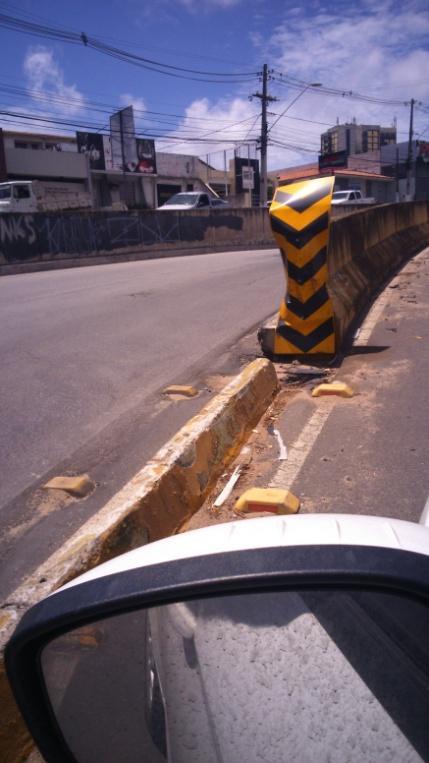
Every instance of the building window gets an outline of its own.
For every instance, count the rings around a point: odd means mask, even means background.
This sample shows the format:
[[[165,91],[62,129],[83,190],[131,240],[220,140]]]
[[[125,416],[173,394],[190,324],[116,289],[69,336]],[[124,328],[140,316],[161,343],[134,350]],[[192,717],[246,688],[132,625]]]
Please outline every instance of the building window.
[[[321,151],[324,155],[338,151],[338,132],[336,131],[332,133],[327,132],[327,133],[322,134],[321,139]]]
[[[363,134],[362,147],[364,152],[370,151],[374,151],[379,149],[380,141],[380,135],[379,130],[375,129],[365,130]]]
[[[14,144],[16,149],[24,149],[39,150],[43,148],[43,143],[39,142],[35,143],[30,143],[22,141],[16,140],[15,140]]]
[[[30,190],[28,186],[26,185],[21,185],[23,186],[17,185],[19,186],[14,186],[13,193],[15,199],[25,199],[30,198]]]

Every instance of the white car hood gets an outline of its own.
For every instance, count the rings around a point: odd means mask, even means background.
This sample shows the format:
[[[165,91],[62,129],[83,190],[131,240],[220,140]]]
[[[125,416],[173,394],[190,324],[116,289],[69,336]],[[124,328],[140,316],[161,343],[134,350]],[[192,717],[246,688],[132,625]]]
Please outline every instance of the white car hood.
[[[157,211],[185,211],[196,208],[195,205],[164,205],[162,206],[157,208]]]

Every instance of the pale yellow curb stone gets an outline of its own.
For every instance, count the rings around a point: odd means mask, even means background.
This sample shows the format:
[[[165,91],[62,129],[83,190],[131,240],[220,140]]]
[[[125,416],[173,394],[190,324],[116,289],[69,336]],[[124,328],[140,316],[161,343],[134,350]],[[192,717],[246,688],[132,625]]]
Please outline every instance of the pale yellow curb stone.
[[[253,513],[270,512],[276,514],[293,514],[298,512],[300,505],[300,500],[288,490],[276,488],[250,488],[242,494],[235,504],[236,511],[248,514]]]
[[[63,490],[73,495],[80,497],[85,497],[94,489],[95,485],[87,474],[72,476],[58,476],[53,478],[42,486],[45,489],[56,489]]]
[[[195,387],[191,386],[183,385],[171,385],[163,390],[163,394],[174,395],[180,395],[186,397],[193,397],[198,395],[198,391]]]
[[[312,392],[312,397],[318,397],[328,395],[335,395],[340,396],[345,398],[349,398],[353,397],[354,393],[350,386],[343,382],[337,381],[329,383],[323,383],[314,388]]]

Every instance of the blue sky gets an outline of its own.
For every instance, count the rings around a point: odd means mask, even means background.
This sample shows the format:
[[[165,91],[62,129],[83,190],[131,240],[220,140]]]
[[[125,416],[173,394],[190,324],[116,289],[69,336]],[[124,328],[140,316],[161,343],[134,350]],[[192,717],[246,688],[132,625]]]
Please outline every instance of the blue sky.
[[[414,96],[420,103],[416,109],[415,121],[416,133],[429,140],[429,17],[426,0],[410,0],[406,3],[365,0],[342,4],[312,0],[303,3],[260,0],[99,0],[65,3],[51,0],[0,2],[0,13],[89,35],[111,45],[166,64],[190,69],[230,74],[259,71],[265,61],[275,70],[269,91],[279,99],[270,106],[272,124],[302,90],[305,83],[318,82],[341,93],[307,89],[272,129],[269,153],[269,167],[280,167],[312,160],[317,154],[320,132],[338,119],[391,124],[396,117],[400,139],[407,139],[409,108],[403,104]],[[101,128],[108,124],[108,109],[133,103],[138,112],[138,130],[167,137],[157,141],[157,148],[208,156],[213,164],[222,165],[224,149],[231,156],[234,145],[257,137],[259,126],[259,102],[247,97],[261,86],[256,75],[237,82],[207,83],[166,76],[121,62],[84,46],[38,38],[0,27],[0,39],[3,66],[0,78],[0,110],[22,114],[14,120],[18,129],[23,129],[28,116],[41,115]],[[375,103],[340,94],[351,91],[398,103]],[[10,117],[0,115],[0,124],[10,128]],[[196,142],[192,137],[201,137],[213,143]],[[247,156],[247,146],[237,149]]]

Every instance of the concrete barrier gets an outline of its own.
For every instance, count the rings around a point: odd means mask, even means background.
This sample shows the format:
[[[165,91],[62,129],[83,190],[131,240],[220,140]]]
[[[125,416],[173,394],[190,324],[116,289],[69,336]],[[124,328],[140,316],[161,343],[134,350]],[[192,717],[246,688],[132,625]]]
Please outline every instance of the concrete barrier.
[[[381,205],[354,212],[330,222],[327,255],[321,258],[328,239],[319,241],[326,226],[326,209],[316,209],[327,197],[304,208],[305,193],[311,202],[315,180],[292,186],[279,189],[286,199],[282,206],[272,208],[272,224],[288,273],[287,299],[282,303],[277,324],[271,322],[260,329],[259,338],[263,350],[268,357],[304,354],[331,354],[340,350],[346,342],[351,331],[382,286],[409,258],[429,244],[429,202],[410,202]],[[335,336],[335,345],[331,340],[332,333],[327,337],[321,335],[322,328],[327,327],[332,314],[333,320],[332,330]],[[300,205],[297,216],[294,204]],[[304,186],[296,191],[296,185]],[[296,202],[293,193],[298,193]]]
[[[429,202],[405,202],[386,205],[356,213],[335,221],[331,224],[330,243],[328,254],[328,289],[333,305],[337,349],[341,348],[345,341],[351,328],[370,304],[374,296],[393,274],[412,256],[429,244]]]
[[[0,274],[60,266],[91,264],[98,261],[137,259],[147,259],[184,253],[188,254],[238,248],[244,249],[273,245],[273,239],[267,210],[259,208],[240,209],[229,208],[180,212],[169,211],[109,212],[95,211],[25,214],[0,214]]]
[[[147,542],[171,535],[201,506],[227,464],[232,460],[254,426],[270,404],[277,390],[277,376],[273,365],[267,359],[258,359],[249,365],[173,437],[140,472],[70,539],[14,591],[3,605],[0,621],[0,760],[9,763],[20,763],[26,759],[32,743],[13,699],[5,673],[3,659],[4,648],[18,621],[29,607],[78,575],[109,559]]]

